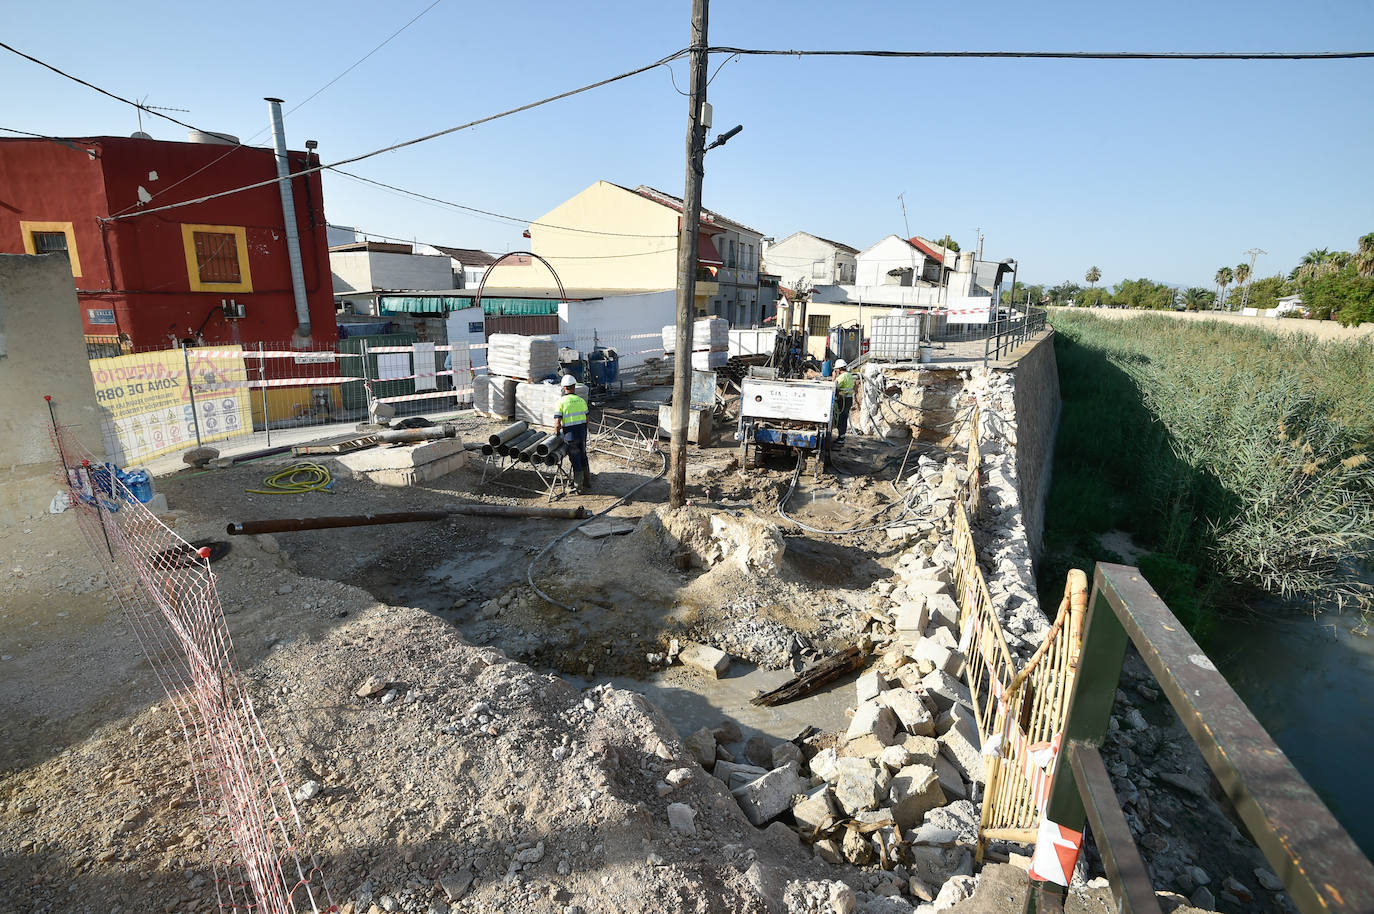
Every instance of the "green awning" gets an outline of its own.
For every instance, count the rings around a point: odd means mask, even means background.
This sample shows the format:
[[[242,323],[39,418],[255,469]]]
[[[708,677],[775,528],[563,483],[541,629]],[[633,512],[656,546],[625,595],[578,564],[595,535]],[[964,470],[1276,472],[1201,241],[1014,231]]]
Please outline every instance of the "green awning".
[[[472,307],[472,300],[466,297],[450,296],[417,296],[383,295],[378,298],[379,311],[383,314],[391,313],[428,314],[441,314]]]

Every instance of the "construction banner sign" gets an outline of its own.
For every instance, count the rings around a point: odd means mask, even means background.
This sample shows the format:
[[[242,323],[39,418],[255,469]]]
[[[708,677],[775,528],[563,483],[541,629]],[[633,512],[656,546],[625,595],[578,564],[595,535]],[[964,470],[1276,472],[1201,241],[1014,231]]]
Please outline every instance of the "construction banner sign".
[[[167,350],[90,360],[97,403],[104,413],[103,431],[104,445],[109,458],[124,466],[151,457],[195,446],[198,432],[202,444],[252,433],[250,394],[241,347],[219,346],[214,349]],[[190,384],[186,381],[189,364]]]

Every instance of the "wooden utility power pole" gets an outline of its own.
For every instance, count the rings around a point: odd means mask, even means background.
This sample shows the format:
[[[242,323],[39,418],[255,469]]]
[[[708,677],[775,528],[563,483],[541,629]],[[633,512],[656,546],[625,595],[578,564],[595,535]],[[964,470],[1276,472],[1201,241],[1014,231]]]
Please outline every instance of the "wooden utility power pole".
[[[670,467],[670,508],[684,505],[686,496],[687,428],[689,420],[696,276],[698,267],[698,244],[704,163],[705,130],[702,126],[702,111],[706,98],[707,62],[708,0],[693,0],[690,51],[689,124],[686,143],[687,159],[679,249],[673,397],[671,414]]]

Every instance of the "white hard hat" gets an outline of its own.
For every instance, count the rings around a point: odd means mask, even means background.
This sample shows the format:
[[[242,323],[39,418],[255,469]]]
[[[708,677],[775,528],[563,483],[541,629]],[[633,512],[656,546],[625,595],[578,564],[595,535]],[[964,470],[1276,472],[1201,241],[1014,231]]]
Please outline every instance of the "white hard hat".
[[[842,358],[835,361],[835,367],[840,369],[847,367],[847,361]]]
[[[561,377],[560,384],[563,387],[575,387],[577,383],[576,379],[571,374],[567,374]]]

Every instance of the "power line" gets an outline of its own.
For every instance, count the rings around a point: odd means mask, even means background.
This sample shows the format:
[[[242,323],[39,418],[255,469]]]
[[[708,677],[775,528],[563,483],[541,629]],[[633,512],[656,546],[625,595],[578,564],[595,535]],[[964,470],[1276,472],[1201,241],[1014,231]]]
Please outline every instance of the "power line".
[[[549,259],[554,261],[575,260],[609,260],[671,253],[676,255],[676,245],[674,247],[617,254],[593,255],[548,255]],[[348,228],[362,235],[405,244],[424,244],[437,249],[451,245],[441,245],[431,241],[422,241],[416,237],[408,238],[392,236],[355,227],[334,226],[338,228]],[[492,251],[476,248],[464,248],[493,256],[499,256],[507,252]]]
[[[65,78],[78,83],[106,96],[131,106],[139,110],[172,122],[192,130],[200,129],[138,102],[118,95],[71,74],[55,66],[23,52],[4,42],[0,42],[0,47],[43,67]]]
[[[990,59],[1143,60],[1213,60],[1228,61],[1251,60],[1329,60],[1374,58],[1374,51],[1306,52],[1180,52],[1080,51],[966,51],[826,50],[748,49],[713,45],[708,51],[714,54],[807,57],[853,57],[935,59],[956,59],[961,58]]]
[[[614,237],[641,238],[653,239],[662,238],[676,238],[677,234],[665,234],[621,233],[565,226],[502,214],[446,200],[355,174],[333,166],[327,166],[327,170],[334,172],[354,180],[464,211],[508,221],[515,224],[533,226],[565,231]]]
[[[364,62],[379,50],[438,5],[443,0],[434,0],[430,4],[381,42],[357,60],[302,101],[287,111],[288,115],[302,107],[341,79],[358,66]]]
[[[435,132],[331,163],[313,166],[288,174],[288,179],[298,178],[329,168],[334,168],[412,146],[561,100],[638,75],[675,59],[687,52],[679,51],[657,61],[604,79],[526,104]],[[109,217],[106,221],[129,218],[188,206],[258,188],[277,184],[281,179],[273,178],[180,202]]]

